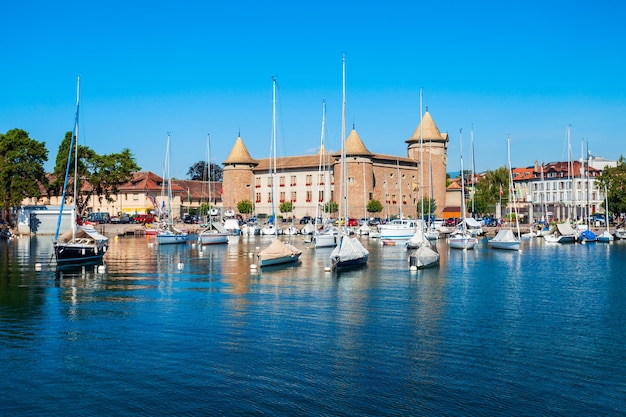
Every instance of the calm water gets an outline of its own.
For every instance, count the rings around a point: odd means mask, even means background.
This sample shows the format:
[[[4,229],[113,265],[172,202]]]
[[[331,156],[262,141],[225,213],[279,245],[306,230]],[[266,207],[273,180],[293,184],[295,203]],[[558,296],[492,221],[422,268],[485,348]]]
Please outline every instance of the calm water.
[[[323,415],[327,416],[486,415],[620,415],[626,411],[626,243],[547,246],[540,241],[523,243],[522,253],[489,251],[484,240],[476,251],[451,251],[440,241],[441,267],[410,273],[403,246],[388,247],[363,239],[371,251],[368,267],[337,276],[324,272],[330,250],[305,249],[300,266],[250,273],[251,251],[270,242],[268,238],[238,239],[225,246],[205,248],[202,253],[195,245],[158,247],[149,237],[112,239],[104,273],[91,268],[58,272],[51,263],[51,238],[25,238],[0,244],[0,415]]]

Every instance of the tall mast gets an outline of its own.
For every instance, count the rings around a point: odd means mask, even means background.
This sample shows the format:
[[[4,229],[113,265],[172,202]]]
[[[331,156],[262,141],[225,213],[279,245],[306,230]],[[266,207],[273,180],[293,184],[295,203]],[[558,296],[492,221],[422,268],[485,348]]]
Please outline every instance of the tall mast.
[[[345,126],[346,112],[346,65],[345,52],[342,56],[342,110],[341,133],[341,151],[342,165],[341,163],[342,175],[341,189],[343,204],[343,218],[346,227],[347,225],[348,202],[347,191],[347,178],[346,155],[345,142],[346,130]]]
[[[423,158],[423,128],[422,124],[423,120],[422,111],[422,99],[423,95],[422,92],[422,88],[420,88],[420,133],[419,131],[420,139],[420,158],[419,162],[420,170],[420,190],[421,210],[420,214],[421,220],[419,224],[424,225],[424,181]],[[421,228],[424,230],[424,227]]]
[[[466,231],[465,212],[465,199],[464,182],[463,167],[462,136],[462,129],[463,128],[459,129],[460,145],[460,164],[461,174],[460,172],[461,182],[462,195],[461,206],[461,212],[463,228],[464,233]]]
[[[276,161],[276,94],[276,77],[273,76],[272,79],[273,82],[272,97],[272,154],[270,160],[270,175],[272,195],[271,201],[272,207],[272,217],[274,222],[275,230],[277,224],[275,214],[275,191]]]

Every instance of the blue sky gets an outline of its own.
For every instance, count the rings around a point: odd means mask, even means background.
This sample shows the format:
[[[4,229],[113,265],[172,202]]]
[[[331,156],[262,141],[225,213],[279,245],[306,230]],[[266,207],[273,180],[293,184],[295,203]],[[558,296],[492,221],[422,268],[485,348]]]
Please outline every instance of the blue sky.
[[[580,158],[582,142],[593,154],[614,160],[626,152],[626,30],[623,21],[626,7],[623,2],[467,1],[428,2],[406,1],[227,2],[163,1],[55,2],[25,0],[3,5],[0,77],[0,132],[21,127],[33,138],[47,143],[51,171],[61,139],[73,127],[76,77],[81,74],[81,143],[104,155],[129,147],[142,169],[162,174],[168,131],[172,138],[171,164],[173,177],[185,178],[189,167],[204,158],[207,133],[211,135],[212,162],[224,162],[239,132],[254,159],[268,157],[272,133],[272,75],[278,79],[279,155],[301,155],[314,152],[319,147],[322,99],[327,100],[327,147],[339,150],[341,131],[341,55],[347,53],[347,132],[353,123],[370,152],[406,156],[406,140],[420,123],[419,90],[423,87],[423,100],[441,131],[450,133],[448,171],[458,170],[459,128],[463,129],[464,164],[467,169],[472,125],[477,171],[493,169],[506,164],[506,136],[511,135],[511,157],[513,166],[531,165],[535,161],[566,160],[566,127],[571,124],[572,152]]]

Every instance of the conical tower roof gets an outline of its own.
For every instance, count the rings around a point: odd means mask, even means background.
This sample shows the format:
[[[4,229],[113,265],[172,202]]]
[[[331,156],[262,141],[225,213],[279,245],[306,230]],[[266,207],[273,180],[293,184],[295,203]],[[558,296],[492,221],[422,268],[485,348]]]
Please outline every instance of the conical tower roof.
[[[420,141],[420,126],[422,126],[421,130],[422,136],[422,140],[427,142],[434,141],[444,141],[447,139],[441,133],[432,118],[427,109],[422,118],[421,124],[418,126],[413,134],[410,138],[406,140],[406,143],[414,143]]]
[[[238,137],[229,155],[223,164],[240,164],[257,163],[250,155],[240,135]]]
[[[371,153],[365,146],[355,129],[353,128],[348,137],[345,144],[346,150],[346,155],[372,155]]]

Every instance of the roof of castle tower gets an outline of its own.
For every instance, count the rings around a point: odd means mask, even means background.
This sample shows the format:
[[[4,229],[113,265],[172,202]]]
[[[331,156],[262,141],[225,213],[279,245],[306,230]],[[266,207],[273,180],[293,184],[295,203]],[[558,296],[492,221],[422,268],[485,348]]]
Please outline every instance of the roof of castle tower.
[[[404,142],[409,143],[414,143],[420,141],[420,127],[421,125],[421,136],[423,141],[448,141],[448,135],[444,133],[444,134],[441,133],[432,118],[428,110],[424,114],[420,126],[419,124],[411,137]]]
[[[345,144],[346,150],[346,155],[371,155],[371,153],[365,146],[363,142],[355,129],[353,128],[348,137]]]
[[[258,163],[250,155],[244,143],[239,135],[229,155],[223,164],[239,164]]]

